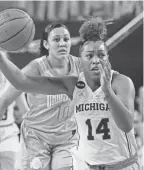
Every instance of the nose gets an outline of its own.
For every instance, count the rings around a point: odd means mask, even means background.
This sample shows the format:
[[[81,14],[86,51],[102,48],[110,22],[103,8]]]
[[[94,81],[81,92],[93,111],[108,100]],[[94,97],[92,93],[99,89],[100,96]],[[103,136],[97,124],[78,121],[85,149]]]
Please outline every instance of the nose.
[[[92,59],[93,64],[99,64],[100,60],[97,56],[98,55],[94,55],[93,57],[93,61]]]
[[[66,43],[62,38],[59,43],[59,46],[65,46]]]

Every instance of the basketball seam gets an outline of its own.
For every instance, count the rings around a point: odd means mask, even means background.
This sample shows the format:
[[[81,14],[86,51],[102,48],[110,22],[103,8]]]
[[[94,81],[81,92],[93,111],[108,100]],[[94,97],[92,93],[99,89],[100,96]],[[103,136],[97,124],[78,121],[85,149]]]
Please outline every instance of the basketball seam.
[[[26,15],[26,17],[29,17],[29,15],[25,12],[23,10],[17,9],[7,9],[1,12],[0,13],[1,14],[6,13],[4,12],[14,11],[18,11]]]
[[[14,18],[5,22],[1,24],[0,25],[1,26],[5,24],[14,20],[26,18],[29,18],[25,16],[26,17]]]
[[[10,50],[13,51],[18,50],[25,46],[26,43],[27,45],[27,43],[29,40],[31,36],[34,25],[35,24],[33,24],[30,34],[29,38],[28,39],[25,43],[25,44],[22,44],[24,45],[19,48],[14,50]],[[28,25],[28,24],[27,23],[27,25]]]
[[[30,19],[26,25],[24,26],[26,27],[24,27],[18,32],[14,35],[8,39],[0,43],[1,44],[5,43],[6,42],[14,37],[26,28],[29,23],[31,19]]]

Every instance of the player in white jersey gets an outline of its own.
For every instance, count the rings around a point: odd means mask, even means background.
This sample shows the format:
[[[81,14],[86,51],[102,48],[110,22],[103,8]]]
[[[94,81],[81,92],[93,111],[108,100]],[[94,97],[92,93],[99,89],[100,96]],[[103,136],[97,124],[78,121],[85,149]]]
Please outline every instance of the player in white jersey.
[[[73,99],[75,103],[75,114],[78,126],[78,131],[80,135],[79,144],[77,149],[73,150],[74,164],[74,170],[82,169],[91,170],[101,170],[116,170],[121,169],[126,170],[139,169],[138,159],[137,154],[137,147],[135,138],[134,133],[134,123],[133,119],[135,91],[134,86],[131,80],[127,77],[112,70],[108,58],[108,54],[106,45],[104,39],[107,33],[106,24],[99,18],[91,18],[84,23],[81,27],[79,31],[82,42],[80,48],[81,58],[83,69],[83,73],[80,74],[75,90],[73,94]]]
[[[73,116],[74,109],[71,105],[71,100],[67,95],[63,94],[55,93],[57,95],[40,95],[35,93],[33,94],[26,94],[28,104],[30,109],[23,117],[22,128],[21,132],[22,132],[21,140],[23,155],[23,170],[31,170],[35,169],[44,170],[70,170],[72,165],[72,157],[70,151],[71,148],[77,144],[76,122]],[[27,75],[40,76],[48,76],[52,77],[66,75],[73,75],[77,76],[79,73],[79,62],[77,58],[69,54],[71,45],[70,34],[68,30],[65,25],[59,24],[51,24],[46,27],[41,41],[41,57],[32,61],[28,66],[26,66],[23,70]],[[6,104],[12,102],[16,97],[22,93],[22,91],[19,91],[10,86],[6,93],[3,96]]]
[[[4,113],[3,117],[0,120],[0,170],[14,170],[14,169],[16,166],[16,156],[18,151],[19,139],[18,135],[19,133],[19,129],[16,124],[13,112],[14,114],[14,107],[17,102],[21,103],[21,97],[20,97],[18,98],[17,98],[16,102],[14,102],[8,107]],[[0,73],[0,97],[1,101],[0,106],[3,102],[3,100],[2,95],[5,91],[7,88],[9,83],[1,72]],[[4,110],[0,110],[0,113],[4,112],[2,111]]]
[[[133,120],[135,92],[133,84],[130,78],[112,70],[109,62],[107,48],[104,39],[107,30],[104,22],[99,18],[91,18],[83,24],[80,30],[80,36],[82,39],[82,44],[80,49],[81,55],[81,60],[83,71],[78,77],[67,76],[54,78],[55,77],[32,77],[25,75],[12,63],[3,56],[5,55],[0,55],[1,62],[0,63],[0,67],[11,83],[17,88],[24,91],[29,92],[52,95],[55,94],[61,94],[65,93],[73,99],[73,103],[75,107],[75,115],[77,122],[79,137],[79,145],[71,150],[72,150],[74,170],[138,170],[139,168],[136,142],[134,136],[134,124]]]

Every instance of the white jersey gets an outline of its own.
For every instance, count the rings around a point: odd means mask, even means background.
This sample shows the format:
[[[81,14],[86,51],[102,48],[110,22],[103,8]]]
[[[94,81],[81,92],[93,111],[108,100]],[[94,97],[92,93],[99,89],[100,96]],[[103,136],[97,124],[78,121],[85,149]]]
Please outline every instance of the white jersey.
[[[93,92],[86,82],[83,73],[81,73],[73,94],[73,100],[75,104],[75,115],[77,122],[78,127],[78,131],[80,136],[77,154],[83,160],[91,165],[108,164],[112,164],[117,162],[122,161],[128,158],[136,153],[136,143],[134,135],[134,130],[132,130],[128,133],[125,133],[118,128],[113,118],[108,104],[105,98],[105,96],[100,86],[96,91]]]
[[[0,152],[11,151],[17,152],[16,151],[18,150],[16,150],[18,143],[18,138],[19,130],[16,124],[15,125],[14,113],[13,115],[14,111],[15,102],[13,102],[6,110],[6,111],[3,116],[1,120],[0,121]],[[0,86],[0,97],[7,89],[7,85],[8,87],[9,82],[3,81]]]
[[[6,111],[3,116],[2,119],[1,121],[0,119],[0,127],[3,126],[7,126],[14,123],[15,122],[14,115],[13,116],[15,102],[13,102],[6,110]],[[9,83],[8,80],[7,82],[3,84],[4,85],[0,87],[0,97],[5,90],[6,90]]]
[[[6,111],[3,116],[1,120],[0,121],[0,127],[5,126],[7,126],[13,124],[15,121],[13,113],[14,111],[14,106],[15,104],[14,103],[10,105],[6,110]]]
[[[31,94],[27,94],[27,99],[30,110],[27,113],[23,118],[24,119],[23,123],[24,123],[29,127],[33,128],[39,137],[40,136],[44,140],[47,142],[55,144],[58,143],[63,142],[69,138],[67,135],[70,131],[70,135],[72,130],[76,129],[76,124],[74,116],[74,108],[71,104],[71,102],[70,98],[66,95],[65,94],[51,95]],[[33,61],[37,63],[37,67],[41,75],[48,76],[52,77],[57,76],[53,71],[50,66],[46,58],[46,56],[44,56]],[[79,74],[78,58],[70,55],[69,54],[70,66],[71,69],[68,75],[78,76]]]

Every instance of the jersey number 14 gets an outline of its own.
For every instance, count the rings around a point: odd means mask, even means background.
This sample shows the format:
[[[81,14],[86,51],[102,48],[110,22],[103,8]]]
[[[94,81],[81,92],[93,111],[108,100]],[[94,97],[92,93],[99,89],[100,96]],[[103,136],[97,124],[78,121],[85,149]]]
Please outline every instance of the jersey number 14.
[[[109,130],[108,125],[109,119],[108,118],[105,118],[101,119],[101,120],[96,129],[96,134],[103,134],[103,140],[110,139],[110,134],[109,136],[110,128]],[[87,139],[90,140],[94,140],[94,135],[93,137],[92,130],[91,119],[87,119],[86,122],[85,122],[88,127],[88,134]]]

